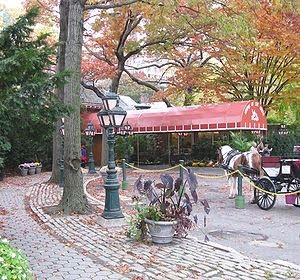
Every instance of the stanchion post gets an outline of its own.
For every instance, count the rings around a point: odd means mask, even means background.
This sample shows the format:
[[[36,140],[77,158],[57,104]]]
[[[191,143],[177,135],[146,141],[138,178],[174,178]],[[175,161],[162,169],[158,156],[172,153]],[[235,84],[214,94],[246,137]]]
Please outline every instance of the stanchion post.
[[[122,159],[122,167],[123,177],[122,186],[122,190],[127,190],[128,188],[128,183],[126,177],[126,160],[124,159]]]
[[[182,167],[184,164],[184,160],[179,160],[180,167],[179,170],[179,175],[183,182],[183,167]]]
[[[244,209],[245,207],[245,198],[242,193],[242,175],[241,177],[242,169],[242,165],[239,165],[238,170],[239,170],[238,175],[238,194],[235,198],[235,208],[240,209]]]

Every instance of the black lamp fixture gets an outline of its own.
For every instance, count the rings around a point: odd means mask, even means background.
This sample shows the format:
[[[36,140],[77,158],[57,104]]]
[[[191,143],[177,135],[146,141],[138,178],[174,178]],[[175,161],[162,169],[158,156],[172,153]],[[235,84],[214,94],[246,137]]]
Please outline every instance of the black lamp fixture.
[[[281,135],[287,135],[288,134],[288,130],[285,124],[280,124],[278,131],[278,134]]]
[[[126,148],[125,151],[125,158],[127,163],[129,163],[129,156],[128,147],[129,145],[128,140],[128,136],[132,136],[133,134],[133,129],[132,127],[128,122],[127,120],[126,124],[123,125],[120,130],[120,134],[125,137]]]
[[[88,173],[91,174],[95,174],[96,172],[94,162],[92,149],[93,145],[93,139],[95,135],[95,129],[90,120],[85,130],[84,131],[85,135],[88,137],[89,141],[89,159],[88,163],[89,169]]]
[[[98,114],[100,125],[104,128],[107,135],[108,151],[108,164],[107,177],[106,181],[104,185],[105,191],[105,207],[103,212],[102,217],[106,219],[116,219],[124,217],[121,210],[120,206],[119,193],[119,189],[120,185],[118,181],[117,172],[115,168],[115,158],[114,154],[115,136],[114,130],[118,130],[122,126],[127,113],[126,111],[122,109],[119,105],[119,97],[117,94],[110,91],[102,97],[104,108]]]

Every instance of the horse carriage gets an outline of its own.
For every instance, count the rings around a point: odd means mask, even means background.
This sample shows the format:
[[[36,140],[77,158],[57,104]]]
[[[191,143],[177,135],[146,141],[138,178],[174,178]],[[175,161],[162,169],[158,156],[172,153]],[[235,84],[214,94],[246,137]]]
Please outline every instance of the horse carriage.
[[[238,153],[228,146],[222,146],[219,151],[219,159],[222,163],[222,166],[228,174],[236,169],[239,164],[241,173],[251,181],[256,186],[254,190],[252,201],[256,203],[262,210],[270,210],[275,204],[277,195],[285,195],[286,203],[291,204],[297,207],[300,207],[300,161],[299,157],[300,153],[300,147],[295,145],[294,152],[294,156],[290,158],[283,158],[278,156],[262,157],[259,163],[258,160],[257,153],[253,152]],[[232,181],[231,185],[230,196],[232,196],[234,191],[236,188],[236,174],[228,178]]]
[[[300,159],[288,159],[275,156],[270,157],[262,157],[262,169],[264,173],[264,177],[253,179],[254,184],[259,188],[254,188],[254,197],[257,204],[261,209],[266,210],[270,209],[274,206],[278,194],[285,195],[285,199],[287,204],[292,204],[297,207],[300,207],[300,167],[298,167],[297,162]]]

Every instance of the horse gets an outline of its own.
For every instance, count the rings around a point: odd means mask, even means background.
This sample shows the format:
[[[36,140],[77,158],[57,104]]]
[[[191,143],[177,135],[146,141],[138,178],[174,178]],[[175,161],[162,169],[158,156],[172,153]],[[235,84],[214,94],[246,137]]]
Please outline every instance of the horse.
[[[227,175],[232,172],[238,169],[239,165],[250,168],[256,170],[257,175],[260,176],[264,173],[261,166],[261,155],[257,151],[251,150],[247,152],[242,153],[237,151],[233,149],[230,146],[226,145],[220,147],[217,149],[218,157],[218,162],[225,170],[225,174]],[[228,176],[228,182],[230,187],[229,198],[234,198],[237,193],[237,178],[238,174],[234,173],[233,175]],[[254,198],[254,192],[252,192],[251,203],[255,203]]]

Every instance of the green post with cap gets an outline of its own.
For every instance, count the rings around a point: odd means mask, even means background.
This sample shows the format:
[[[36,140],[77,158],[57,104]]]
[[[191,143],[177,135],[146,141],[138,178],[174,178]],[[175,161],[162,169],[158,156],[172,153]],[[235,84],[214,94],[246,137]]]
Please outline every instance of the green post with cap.
[[[245,207],[245,198],[242,193],[242,175],[241,177],[242,169],[242,165],[239,165],[238,170],[239,170],[238,175],[238,194],[235,198],[235,208],[240,209],[244,209]]]
[[[122,190],[127,190],[128,188],[128,184],[126,174],[126,160],[124,159],[122,159],[122,165],[123,177],[122,186]]]

